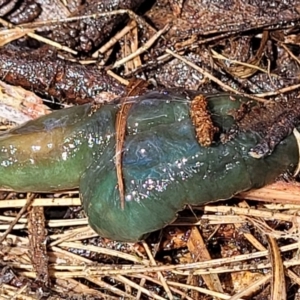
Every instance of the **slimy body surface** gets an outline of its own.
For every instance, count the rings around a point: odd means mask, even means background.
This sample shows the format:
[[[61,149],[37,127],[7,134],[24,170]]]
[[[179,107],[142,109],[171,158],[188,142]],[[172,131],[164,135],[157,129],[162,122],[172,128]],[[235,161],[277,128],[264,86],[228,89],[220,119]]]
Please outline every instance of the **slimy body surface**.
[[[167,92],[149,92],[142,96],[135,98],[128,115],[125,140],[122,157],[122,164],[125,188],[125,207],[121,209],[115,162],[115,120],[119,107],[117,103],[103,105],[94,113],[91,103],[58,111],[25,124],[0,136],[0,187],[17,191],[48,192],[70,189],[79,187],[80,195],[91,226],[101,236],[116,240],[133,242],[143,238],[146,234],[164,227],[176,218],[176,213],[187,205],[201,205],[221,199],[227,199],[242,191],[263,186],[275,180],[277,176],[289,169],[293,169],[298,160],[297,144],[293,136],[289,136],[279,144],[271,155],[256,160],[247,153],[261,140],[262,136],[255,132],[240,132],[223,144],[218,135],[209,147],[203,147],[198,143],[190,114],[190,101],[186,96]],[[228,131],[234,123],[230,111],[238,108],[245,99],[226,95],[207,96],[208,106],[214,125],[219,128],[221,134]]]

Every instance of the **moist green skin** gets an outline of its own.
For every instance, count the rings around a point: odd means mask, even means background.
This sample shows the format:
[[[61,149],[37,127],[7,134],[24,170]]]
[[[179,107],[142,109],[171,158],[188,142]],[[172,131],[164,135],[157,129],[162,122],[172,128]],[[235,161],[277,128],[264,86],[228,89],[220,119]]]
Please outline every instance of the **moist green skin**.
[[[114,158],[115,154],[115,136],[114,132],[115,116],[118,108],[114,105],[106,105],[91,115],[91,106],[87,105],[60,111],[31,122],[2,136],[0,140],[0,183],[1,187],[22,191],[36,191],[47,192],[79,187],[81,198],[91,226],[100,235],[111,239],[132,242],[141,239],[148,233],[161,228],[173,221],[177,212],[187,204],[200,205],[213,201],[230,198],[236,193],[253,188],[257,188],[273,181],[280,174],[297,164],[298,154],[297,144],[293,136],[287,137],[270,156],[259,160],[250,157],[247,152],[260,141],[261,137],[255,132],[240,133],[232,140],[224,144],[216,140],[211,147],[203,148],[198,144],[189,114],[189,103],[184,96],[151,92],[137,100],[131,109],[127,122],[127,132],[123,156],[123,172],[126,191],[125,210],[121,209]],[[241,100],[232,101],[228,95],[209,96],[209,107],[215,124],[225,131],[233,125],[233,119],[226,114],[230,109],[239,108]],[[47,145],[52,143],[51,150]],[[37,152],[37,146],[42,146]]]
[[[109,143],[111,139],[114,139],[114,126],[112,122],[116,113],[117,107],[113,106],[107,106],[91,115],[91,105],[89,104],[58,111],[29,122],[6,133],[0,136],[0,184],[1,188],[24,192],[47,192],[78,188],[80,177],[86,169],[97,156],[101,155]]]

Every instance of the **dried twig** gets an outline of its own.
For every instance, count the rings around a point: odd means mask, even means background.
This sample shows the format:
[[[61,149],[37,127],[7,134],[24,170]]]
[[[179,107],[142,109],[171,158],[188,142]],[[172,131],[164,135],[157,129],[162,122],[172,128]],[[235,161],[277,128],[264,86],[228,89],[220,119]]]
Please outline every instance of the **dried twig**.
[[[184,62],[191,67],[198,71],[205,76],[222,87],[225,91],[229,91],[234,93],[235,94],[245,97],[247,97],[254,100],[265,103],[268,100],[265,100],[256,96],[254,96],[247,94],[242,93],[236,90],[225,84],[220,80],[211,74],[206,70],[205,69],[198,66],[187,59],[178,54],[177,54],[169,49],[166,49],[166,52],[171,55]]]
[[[157,273],[158,278],[161,282],[161,283],[167,294],[169,299],[174,299],[174,298],[166,281],[162,273],[160,272]],[[143,242],[143,246],[147,254],[152,265],[156,265],[156,263],[154,259],[147,243]]]
[[[121,66],[122,65],[126,62],[134,58],[139,55],[140,55],[149,49],[159,37],[169,30],[170,25],[168,23],[164,28],[155,33],[147,42],[134,52],[126,57],[121,59],[121,60],[115,62],[112,68],[116,68]]]
[[[0,238],[0,244],[5,240],[7,236],[12,230],[19,220],[24,213],[25,213],[35,197],[35,194],[29,194],[25,204],[21,209],[17,215],[7,228],[5,232],[4,232]]]

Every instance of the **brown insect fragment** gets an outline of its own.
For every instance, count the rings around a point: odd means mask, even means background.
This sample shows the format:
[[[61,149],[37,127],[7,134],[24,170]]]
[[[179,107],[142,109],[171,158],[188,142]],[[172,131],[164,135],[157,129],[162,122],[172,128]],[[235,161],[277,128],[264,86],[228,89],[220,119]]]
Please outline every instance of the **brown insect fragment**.
[[[120,103],[121,107],[118,113],[117,113],[115,126],[116,130],[116,148],[115,163],[117,175],[118,186],[120,197],[121,204],[121,208],[124,209],[125,205],[125,187],[123,178],[122,163],[122,154],[124,142],[125,141],[127,117],[131,107],[132,103],[127,102],[128,97],[132,96],[136,96],[142,94],[145,90],[149,83],[141,79],[135,79],[129,82],[127,89],[128,91],[125,97],[123,97]]]
[[[191,117],[196,133],[196,137],[200,145],[206,147],[210,146],[213,140],[214,135],[219,129],[213,125],[209,111],[207,109],[207,101],[204,95],[198,95],[191,101],[190,112]]]

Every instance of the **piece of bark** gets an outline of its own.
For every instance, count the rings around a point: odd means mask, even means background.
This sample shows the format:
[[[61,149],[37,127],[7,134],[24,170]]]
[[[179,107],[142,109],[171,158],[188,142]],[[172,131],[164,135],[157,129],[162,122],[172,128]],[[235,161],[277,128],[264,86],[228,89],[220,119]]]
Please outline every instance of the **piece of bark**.
[[[105,70],[100,70],[95,66],[86,66],[78,63],[74,63],[58,58],[55,52],[51,51],[47,48],[43,48],[39,50],[29,52],[24,50],[20,51],[14,48],[3,48],[0,52],[0,75],[3,80],[11,84],[21,86],[26,89],[32,90],[41,94],[50,96],[69,103],[81,104],[94,101],[99,99],[108,101],[117,96],[119,96],[125,91],[125,87],[121,86],[116,80],[108,75]],[[102,98],[101,93],[105,93]]]
[[[142,0],[109,0],[99,1],[85,1],[84,5],[80,6],[78,10],[71,15],[74,16],[81,16],[96,15],[92,18],[87,18],[71,22],[62,23],[54,27],[48,37],[60,43],[78,51],[88,52],[94,49],[107,40],[112,34],[112,33],[121,22],[127,17],[126,14],[119,14],[111,16],[102,16],[100,17],[95,14],[106,12],[122,9],[126,9],[135,11],[144,1]]]

